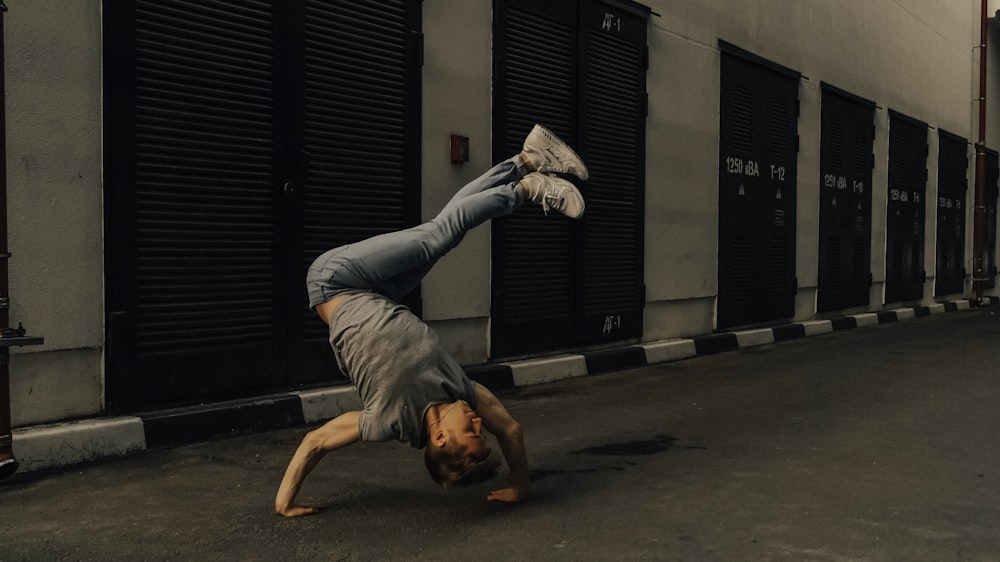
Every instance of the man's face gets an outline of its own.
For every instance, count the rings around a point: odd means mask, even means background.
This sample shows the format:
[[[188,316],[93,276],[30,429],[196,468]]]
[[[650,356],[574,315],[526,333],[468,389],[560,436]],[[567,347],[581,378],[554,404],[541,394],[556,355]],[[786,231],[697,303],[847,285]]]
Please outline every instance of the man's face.
[[[441,429],[445,431],[449,438],[455,442],[463,459],[475,462],[483,460],[491,453],[485,437],[482,433],[482,421],[478,414],[464,401],[460,400],[453,404],[441,419]]]

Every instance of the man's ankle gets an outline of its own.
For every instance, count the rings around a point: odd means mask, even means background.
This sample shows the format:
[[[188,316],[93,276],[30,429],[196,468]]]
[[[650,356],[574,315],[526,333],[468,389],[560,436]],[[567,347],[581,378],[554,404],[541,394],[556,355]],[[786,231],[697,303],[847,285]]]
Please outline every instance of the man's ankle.
[[[522,151],[517,156],[520,161],[521,161],[521,165],[517,166],[519,170],[523,172],[522,176],[536,171],[536,167],[529,157],[526,153]]]

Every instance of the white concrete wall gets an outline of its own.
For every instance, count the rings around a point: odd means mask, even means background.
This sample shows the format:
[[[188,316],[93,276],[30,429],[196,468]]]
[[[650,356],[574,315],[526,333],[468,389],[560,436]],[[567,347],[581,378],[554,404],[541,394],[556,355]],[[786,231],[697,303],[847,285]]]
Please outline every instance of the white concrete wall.
[[[646,76],[650,110],[647,121],[647,152],[645,278],[648,302],[644,323],[644,339],[653,340],[711,331],[715,297],[718,284],[716,269],[717,260],[718,202],[719,108],[720,61],[715,39],[696,29],[686,17],[711,18],[701,3],[676,3],[691,14],[674,13],[674,5],[651,6],[663,16],[651,18],[648,37],[650,67]]]
[[[646,281],[648,300],[644,339],[704,333],[714,320],[718,249],[718,152],[720,63],[719,38],[771,61],[801,72],[799,133],[796,273],[799,283],[795,319],[807,319],[815,315],[819,210],[820,85],[822,81],[876,102],[875,168],[873,172],[872,309],[883,303],[888,149],[888,112],[890,108],[929,123],[930,144],[925,266],[929,277],[924,300],[932,299],[935,250],[934,198],[937,191],[937,128],[975,140],[973,99],[978,70],[979,2],[937,2],[933,0],[808,0],[705,1],[653,0],[645,3],[661,16],[650,18],[649,112],[647,145]],[[993,131],[989,139],[1000,139],[1000,132]],[[970,205],[973,172],[970,161]]]
[[[424,38],[423,97],[423,218],[432,219],[457,190],[492,166],[492,3],[455,0],[438,0],[423,3]],[[460,363],[473,364],[485,361],[487,352],[491,260],[490,227],[487,223],[470,232],[462,243],[439,262],[426,278],[422,286],[423,316],[436,331]],[[450,163],[449,138],[453,134],[469,137],[470,161],[460,165]]]
[[[96,414],[102,410],[103,394],[102,362],[104,291],[103,274],[102,141],[101,4],[100,0],[34,0],[30,2],[6,2],[10,10],[4,14],[5,40],[8,200],[10,249],[11,319],[15,327],[21,321],[32,335],[45,337],[45,345],[13,349],[11,364],[12,419],[15,426]]]
[[[647,0],[656,15],[650,19],[648,89],[645,279],[648,299],[644,324],[645,341],[708,333],[713,328],[717,275],[720,38],[803,74],[800,90],[797,233],[798,320],[814,316],[818,239],[820,84],[821,80],[878,103],[876,118],[872,268],[876,282],[872,290],[872,309],[881,306],[884,259],[889,107],[931,124],[928,197],[936,193],[936,128],[976,139],[974,102],[978,80],[979,2],[919,0]],[[14,423],[20,426],[100,413],[103,400],[103,221],[101,172],[102,112],[100,0],[36,0],[13,2],[5,16],[8,201],[10,222],[12,319],[47,339],[44,347],[15,349],[11,367]],[[423,77],[423,215],[431,218],[457,189],[491,165],[492,1],[436,0],[423,3],[425,46]],[[423,285],[424,314],[462,363],[482,362],[486,355],[490,304],[490,228],[476,230],[430,274]],[[1000,35],[993,28],[991,40],[989,146],[1000,148]],[[461,167],[449,163],[448,138],[452,133],[470,137],[471,161]],[[934,205],[928,204],[927,272],[933,273]],[[971,167],[968,259],[971,272]]]

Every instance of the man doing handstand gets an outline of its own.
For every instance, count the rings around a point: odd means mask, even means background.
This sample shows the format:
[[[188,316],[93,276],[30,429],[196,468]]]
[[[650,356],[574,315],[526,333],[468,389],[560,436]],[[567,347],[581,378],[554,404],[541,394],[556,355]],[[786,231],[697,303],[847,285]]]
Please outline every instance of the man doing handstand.
[[[437,260],[458,244],[468,231],[488,220],[508,215],[527,200],[577,219],[584,214],[584,199],[572,183],[554,174],[570,174],[586,181],[588,170],[575,152],[548,130],[536,124],[524,142],[522,152],[496,166],[458,191],[435,219],[421,225],[332,249],[319,257],[308,270],[307,283],[310,305],[331,329],[329,338],[336,360],[360,394],[364,410],[344,413],[305,436],[286,469],[275,500],[276,513],[290,517],[316,513],[319,509],[294,503],[305,478],[326,453],[358,441],[386,441],[395,439],[425,450],[425,463],[432,478],[444,487],[482,481],[494,475],[499,464],[482,433],[483,427],[496,437],[510,470],[511,486],[489,493],[488,500],[511,502],[527,501],[529,494],[528,462],[521,428],[491,391],[467,378],[457,361],[442,348],[434,331],[398,302],[415,288]]]

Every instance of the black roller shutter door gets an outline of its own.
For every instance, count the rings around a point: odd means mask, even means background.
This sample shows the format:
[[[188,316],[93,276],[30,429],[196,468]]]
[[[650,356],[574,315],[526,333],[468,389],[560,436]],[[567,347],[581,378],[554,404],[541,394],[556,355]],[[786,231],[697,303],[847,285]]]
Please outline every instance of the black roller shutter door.
[[[643,227],[645,172],[645,123],[646,111],[645,78],[647,59],[645,14],[629,14],[597,2],[586,2],[581,5],[582,109],[580,148],[586,155],[591,178],[586,187],[587,213],[582,225],[583,290],[579,304],[581,314],[576,323],[578,344],[590,344],[641,336],[644,301],[643,269],[644,237]]]
[[[577,105],[576,101],[577,29],[575,18],[565,16],[571,2],[532,3],[514,1],[498,3],[494,25],[495,56],[502,57],[495,62],[494,131],[494,162],[520,152],[524,138],[536,122],[541,122],[568,143],[578,147]],[[574,240],[577,226],[570,220],[557,215],[546,217],[539,206],[525,205],[510,217],[492,223],[494,238],[491,350],[494,357],[571,346],[573,335],[573,307],[576,297]]]
[[[793,315],[796,289],[795,270],[795,212],[797,161],[798,73],[759,58],[720,40],[722,51],[722,78],[720,102],[719,263],[719,288],[717,325],[719,329],[786,318]]]
[[[419,119],[419,1],[342,3],[226,1],[201,2],[136,0],[109,5],[106,10],[107,103],[108,353],[108,408],[117,411],[242,396],[336,378],[328,349],[302,342],[321,328],[304,310],[304,265],[324,246],[409,224],[420,211],[410,204],[418,193]],[[364,96],[351,87],[363,83]]]
[[[939,137],[937,220],[937,250],[935,296],[940,296],[963,292],[965,288],[965,254],[966,196],[968,181],[968,167],[967,140],[941,130]]]
[[[642,224],[644,178],[646,23],[648,10],[628,2],[543,2],[508,0],[495,3],[494,161],[498,161],[520,152],[524,138],[535,123],[542,123],[574,147],[587,162],[592,177],[581,189],[587,201],[586,216],[579,222],[556,215],[545,216],[539,206],[525,205],[512,216],[493,222],[494,243],[491,354],[496,358],[640,336],[642,312]]]
[[[273,85],[276,68],[275,16],[270,2],[137,2],[117,5],[110,15],[112,100],[110,209],[109,407],[113,409],[183,400],[186,395],[215,396],[229,392],[236,381],[249,390],[262,388],[276,375],[274,358],[283,351],[285,335],[278,316],[281,296],[274,291],[281,252],[280,194],[274,187],[280,172],[277,139],[278,99]]]
[[[843,92],[824,83],[822,94],[821,122],[820,185],[820,227],[817,310],[824,311],[868,305],[871,284],[870,261],[871,243],[871,183],[874,158],[872,150],[874,137],[874,103]]]
[[[305,307],[304,271],[316,257],[330,248],[415,225],[420,221],[421,63],[420,2],[412,0],[345,2],[306,1],[303,58],[302,147],[296,157],[302,160],[304,191],[303,250],[294,255],[305,256],[299,267],[292,267],[294,304],[302,304],[305,328],[303,373],[312,379],[327,377],[337,369],[329,348],[327,326]],[[419,290],[405,300],[407,304],[420,314]]]
[[[925,278],[924,259],[925,200],[927,175],[926,161],[928,152],[926,124],[890,110],[889,171],[888,184],[885,303],[922,299]]]

